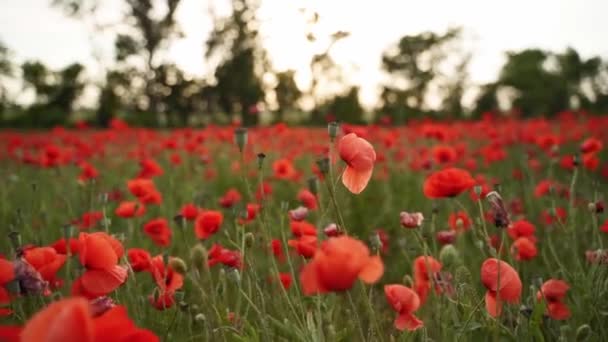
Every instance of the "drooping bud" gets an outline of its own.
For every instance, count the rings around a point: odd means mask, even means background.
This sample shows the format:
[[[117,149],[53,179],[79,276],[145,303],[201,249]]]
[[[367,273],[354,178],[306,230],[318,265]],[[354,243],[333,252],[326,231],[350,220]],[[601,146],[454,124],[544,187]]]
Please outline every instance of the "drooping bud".
[[[171,257],[169,263],[169,267],[170,267],[175,271],[180,274],[185,275],[187,271],[187,266],[184,260],[178,257]]]
[[[452,230],[443,230],[436,233],[436,237],[438,241],[441,245],[445,245],[452,244],[454,241],[456,237],[456,231]]]
[[[298,208],[291,210],[288,212],[289,218],[293,221],[301,221],[305,219],[308,215],[308,208],[307,208],[303,206],[299,206]]]
[[[244,237],[245,246],[250,247],[254,244],[255,240],[255,237],[253,233],[251,232],[247,232]]]
[[[417,228],[421,226],[424,220],[424,218],[423,214],[419,212],[411,213],[405,212],[401,212],[400,215],[400,221],[401,225],[405,228]]]
[[[239,149],[240,152],[244,152],[243,151],[247,143],[247,129],[243,127],[239,127],[234,130],[234,139],[235,143]]]
[[[334,223],[331,223],[324,228],[324,234],[328,237],[333,237],[340,236],[342,233],[338,226]]]
[[[19,258],[13,262],[14,268],[15,279],[18,283],[19,291],[22,295],[36,295],[43,294],[48,291],[48,282],[43,279],[39,272],[24,259]]]
[[[503,201],[501,197],[498,192],[492,191],[486,195],[486,199],[492,207],[494,223],[497,228],[507,228],[510,223],[510,218]]]
[[[591,335],[592,333],[591,327],[587,324],[585,324],[578,327],[576,333],[576,341],[579,342],[587,341]]]

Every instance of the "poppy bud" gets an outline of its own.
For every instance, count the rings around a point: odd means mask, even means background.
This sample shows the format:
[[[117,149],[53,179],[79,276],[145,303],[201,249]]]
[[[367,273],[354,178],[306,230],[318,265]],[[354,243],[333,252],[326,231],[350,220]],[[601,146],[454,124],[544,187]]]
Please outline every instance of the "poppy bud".
[[[206,316],[204,314],[200,313],[199,313],[197,314],[196,314],[194,318],[196,322],[201,322],[201,323],[205,321],[206,320]]]
[[[374,251],[379,251],[382,247],[382,242],[380,237],[378,233],[376,231],[370,238],[370,243]]]
[[[199,244],[197,244],[191,249],[190,254],[192,262],[195,267],[199,268],[205,265],[207,265],[207,251],[203,245]]]
[[[332,122],[328,123],[328,133],[331,141],[333,142],[336,137],[338,134],[339,128],[339,124],[336,122]]]
[[[112,298],[106,296],[102,296],[95,299],[89,301],[89,305],[91,309],[91,313],[93,317],[97,317],[101,315],[115,306],[114,302],[113,302]]]
[[[588,340],[592,333],[592,331],[589,325],[585,324],[578,327],[576,333],[576,342],[580,342]]]
[[[480,196],[482,192],[483,188],[481,185],[475,185],[473,188],[474,193],[478,196]]]
[[[423,214],[419,212],[411,213],[405,212],[401,212],[400,215],[400,221],[401,225],[405,228],[417,228],[421,226],[424,220],[424,218]]]
[[[258,153],[257,156],[258,169],[261,170],[263,165],[264,160],[266,156],[264,153]]]
[[[299,206],[298,208],[291,210],[288,212],[289,218],[293,221],[301,221],[305,219],[308,215],[308,208],[307,208],[303,206]]]
[[[241,278],[239,270],[235,268],[231,268],[228,274],[228,277],[229,279],[237,284],[239,284],[241,280]]]
[[[316,161],[316,163],[320,171],[323,175],[326,175],[329,171],[329,158],[325,157]]]
[[[187,270],[187,266],[184,260],[178,257],[172,257],[171,259],[170,257],[169,265],[172,269],[178,273],[183,275],[186,274]]]
[[[335,237],[341,235],[341,232],[337,225],[335,223],[331,223],[324,228],[324,234],[328,237]]]
[[[412,287],[414,283],[414,282],[411,276],[406,274],[403,278],[403,284],[408,287]]]
[[[441,262],[445,267],[449,267],[452,265],[456,265],[460,263],[460,258],[458,250],[453,246],[453,245],[450,244],[443,246],[440,252],[439,257],[439,258]]]
[[[240,127],[235,129],[234,134],[234,139],[235,143],[239,149],[240,152],[243,152],[245,145],[246,147],[247,141],[247,129],[242,127]]]
[[[495,224],[497,228],[505,228],[509,226],[510,222],[510,218],[503,201],[501,197],[497,191],[492,191],[485,196],[486,200],[491,204],[493,211],[493,217]]]
[[[247,232],[244,237],[244,240],[245,244],[247,247],[251,247],[253,244],[255,240],[254,234],[250,232]]]
[[[318,184],[317,177],[310,177],[307,181],[309,191],[316,196],[318,192]]]

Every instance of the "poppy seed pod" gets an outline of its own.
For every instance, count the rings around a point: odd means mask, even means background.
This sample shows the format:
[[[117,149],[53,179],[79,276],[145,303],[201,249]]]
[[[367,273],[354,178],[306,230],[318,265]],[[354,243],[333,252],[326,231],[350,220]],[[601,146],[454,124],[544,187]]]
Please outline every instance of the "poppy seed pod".
[[[197,244],[192,248],[190,253],[193,264],[198,268],[202,267],[207,264],[207,251],[203,245]]]
[[[247,141],[247,129],[242,127],[240,127],[235,129],[234,134],[234,139],[235,143],[239,149],[240,152],[243,152],[245,145],[246,147]]]
[[[264,160],[266,156],[264,153],[258,153],[257,156],[258,169],[260,170],[262,169]]]
[[[317,177],[309,177],[307,181],[308,188],[311,193],[315,195],[317,195],[318,191],[318,184]]]
[[[331,122],[329,123],[328,124],[328,134],[330,138],[330,141],[332,141],[332,143],[338,134],[339,128],[339,124],[336,122]]]
[[[323,175],[326,175],[329,171],[329,158],[325,157],[316,161],[316,163],[320,171]]]

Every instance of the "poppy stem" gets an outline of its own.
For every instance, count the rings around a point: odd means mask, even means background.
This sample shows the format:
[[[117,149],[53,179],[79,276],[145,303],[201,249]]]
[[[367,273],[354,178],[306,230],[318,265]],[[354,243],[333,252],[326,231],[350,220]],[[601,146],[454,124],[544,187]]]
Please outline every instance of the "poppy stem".
[[[330,186],[331,180],[325,180],[326,185],[337,217],[340,224],[340,228],[347,234],[348,233],[346,227],[345,223],[338,205],[334,191],[335,189]]]
[[[493,252],[493,249],[490,244],[491,240],[487,230],[484,213],[483,206],[481,199],[482,198],[478,198],[477,202],[478,202],[479,211],[480,215],[480,219],[484,236],[486,240],[484,244],[488,248],[490,256],[495,256]]]

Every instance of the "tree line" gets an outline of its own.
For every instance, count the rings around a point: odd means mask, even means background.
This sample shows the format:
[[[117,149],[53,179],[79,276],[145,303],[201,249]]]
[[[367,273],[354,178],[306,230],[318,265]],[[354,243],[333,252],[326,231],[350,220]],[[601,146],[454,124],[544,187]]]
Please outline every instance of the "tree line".
[[[552,115],[566,109],[579,109],[594,113],[608,113],[608,63],[599,57],[583,58],[573,47],[560,52],[531,49],[509,52],[496,80],[482,85],[472,85],[467,72],[472,55],[463,48],[463,31],[456,27],[441,33],[427,32],[404,36],[380,55],[384,77],[378,105],[370,116],[359,102],[359,88],[345,83],[345,70],[333,60],[331,52],[335,44],[349,36],[348,32],[338,31],[321,38],[315,31],[320,14],[310,11],[301,11],[306,21],[306,40],[312,44],[324,38],[330,42],[312,57],[310,63],[311,83],[305,90],[296,83],[294,70],[275,71],[260,40],[257,0],[233,0],[229,16],[219,16],[210,11],[208,15],[213,19],[213,28],[205,42],[205,55],[200,58],[214,67],[210,76],[199,78],[190,76],[174,64],[165,62],[162,57],[170,42],[183,34],[174,16],[182,0],[122,0],[125,10],[121,22],[128,24],[113,29],[114,49],[113,63],[104,69],[104,79],[94,82],[86,79],[83,65],[75,63],[58,70],[52,70],[41,61],[14,62],[11,50],[0,42],[0,125],[7,127],[48,127],[67,124],[83,119],[94,125],[107,126],[113,117],[119,117],[135,124],[160,127],[230,123],[236,120],[247,126],[257,125],[264,115],[266,120],[318,124],[331,120],[358,123],[380,120],[401,123],[409,119],[422,117],[449,118],[473,117],[507,108],[520,116]],[[96,0],[53,0],[53,5],[70,17],[84,19],[95,15],[100,6]],[[19,79],[24,91],[34,93],[34,100],[26,106],[17,104],[10,96],[7,83]],[[96,87],[99,94],[95,108],[77,108],[77,102],[87,85]],[[463,94],[473,87],[479,90],[471,108],[463,108]]]

